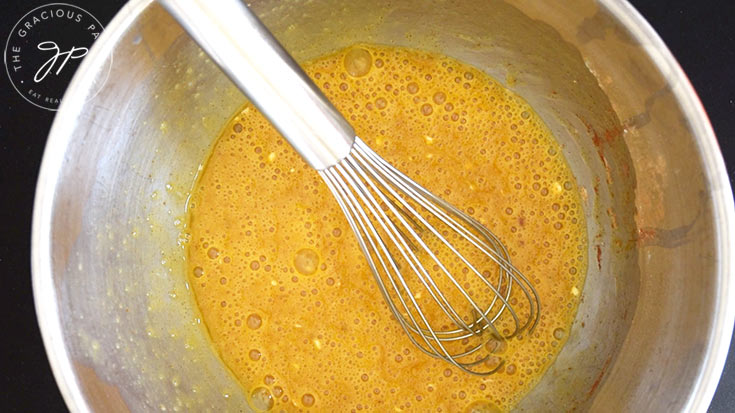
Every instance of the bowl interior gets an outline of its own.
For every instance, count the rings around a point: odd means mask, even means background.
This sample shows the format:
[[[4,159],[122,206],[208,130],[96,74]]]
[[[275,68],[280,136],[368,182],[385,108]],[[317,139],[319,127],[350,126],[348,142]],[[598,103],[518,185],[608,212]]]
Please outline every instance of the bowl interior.
[[[709,404],[703,382],[720,373],[708,363],[721,335],[723,288],[723,231],[723,198],[731,196],[711,163],[721,161],[704,140],[712,138],[702,114],[691,107],[689,86],[658,40],[630,28],[643,22],[624,3],[581,0],[556,3],[515,0],[423,2],[419,0],[359,2],[284,2],[254,1],[252,7],[297,60],[306,60],[359,41],[392,44],[440,52],[479,67],[527,100],[555,133],[582,191],[590,241],[588,274],[582,301],[567,344],[540,383],[518,406],[518,410],[568,410],[576,408],[678,409]],[[197,409],[241,409],[248,400],[209,343],[186,282],[182,232],[188,192],[215,136],[245,98],[155,2],[132,0],[116,18],[85,61],[68,92],[51,133],[39,185],[34,226],[34,283],[39,317],[51,360],[68,404],[100,410]]]

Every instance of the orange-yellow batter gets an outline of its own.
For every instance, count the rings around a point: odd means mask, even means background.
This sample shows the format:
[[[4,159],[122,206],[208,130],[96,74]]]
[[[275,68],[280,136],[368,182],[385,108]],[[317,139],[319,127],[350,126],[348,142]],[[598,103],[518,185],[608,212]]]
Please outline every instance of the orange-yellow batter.
[[[586,274],[586,229],[575,181],[553,137],[530,106],[481,71],[447,57],[410,49],[382,46],[358,45],[306,64],[305,69],[356,129],[358,136],[390,162],[435,193],[472,215],[496,233],[509,249],[514,264],[531,279],[540,295],[542,319],[532,335],[508,341],[501,372],[487,377],[472,376],[419,352],[410,342],[385,305],[348,224],[325,184],[249,103],[228,123],[205,165],[189,203],[189,280],[216,349],[251,397],[253,406],[266,411],[391,411],[478,412],[510,409],[538,381],[566,340]]]

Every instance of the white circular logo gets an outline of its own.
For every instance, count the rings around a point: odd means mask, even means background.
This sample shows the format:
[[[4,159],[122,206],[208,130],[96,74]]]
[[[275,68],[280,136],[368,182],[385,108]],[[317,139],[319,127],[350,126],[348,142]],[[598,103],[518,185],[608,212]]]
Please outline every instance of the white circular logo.
[[[38,107],[53,111],[57,110],[67,86],[83,57],[87,55],[92,44],[104,29],[101,23],[91,14],[80,7],[64,3],[52,3],[35,8],[22,17],[15,25],[9,35],[5,46],[4,57],[6,71],[15,90],[27,101]],[[104,82],[100,82],[94,96]]]

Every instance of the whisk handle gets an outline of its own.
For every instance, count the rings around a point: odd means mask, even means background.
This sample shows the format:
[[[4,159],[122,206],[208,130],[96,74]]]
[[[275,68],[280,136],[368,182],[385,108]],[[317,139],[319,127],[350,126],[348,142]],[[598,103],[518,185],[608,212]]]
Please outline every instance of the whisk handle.
[[[241,0],[159,0],[160,4],[173,16],[199,45],[229,77],[313,168],[321,170],[334,165],[349,154],[355,139],[355,131],[305,73],[278,41]]]

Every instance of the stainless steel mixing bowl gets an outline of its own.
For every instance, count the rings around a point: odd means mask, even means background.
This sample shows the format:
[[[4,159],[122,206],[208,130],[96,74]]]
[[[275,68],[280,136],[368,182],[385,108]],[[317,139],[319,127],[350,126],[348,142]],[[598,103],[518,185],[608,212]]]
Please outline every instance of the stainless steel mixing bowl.
[[[701,104],[675,60],[647,23],[623,0],[571,0],[560,2],[528,0],[282,1],[254,1],[252,7],[297,59],[307,59],[359,41],[404,45],[443,53],[480,67],[528,100],[557,136],[581,188],[589,229],[589,271],[581,305],[566,347],[538,385],[521,402],[517,410],[704,411],[709,404],[726,357],[735,314],[733,283],[733,200],[721,155]],[[187,241],[184,223],[186,195],[215,136],[245,99],[167,14],[151,0],[132,0],[113,20],[91,50],[71,83],[50,133],[37,188],[33,228],[33,284],[39,321],[49,358],[65,400],[74,411],[247,410],[247,397],[210,345],[186,282],[183,246]]]

